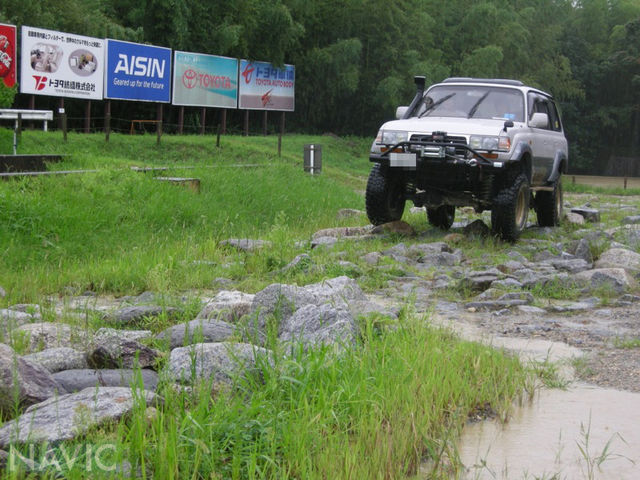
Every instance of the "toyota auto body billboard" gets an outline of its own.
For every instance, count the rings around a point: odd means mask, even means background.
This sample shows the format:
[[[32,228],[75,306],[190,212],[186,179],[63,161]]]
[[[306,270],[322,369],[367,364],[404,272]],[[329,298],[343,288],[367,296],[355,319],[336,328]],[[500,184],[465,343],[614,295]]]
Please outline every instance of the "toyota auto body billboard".
[[[85,36],[23,26],[21,30],[21,76],[20,93],[102,100],[104,63],[104,40]]]
[[[105,70],[105,98],[112,99],[130,100],[169,103],[171,98],[171,49],[167,48],[107,39],[107,64]]]
[[[250,62],[246,60],[241,60],[240,65],[239,92],[239,109],[294,111],[295,99],[295,66],[286,64],[283,69],[277,68],[266,62]]]
[[[17,51],[16,46],[16,27],[12,25],[0,24],[0,80],[8,87],[13,87],[16,82],[16,55]]]
[[[172,103],[176,105],[227,108],[237,108],[238,79],[238,59],[217,56],[175,51],[174,56],[173,96]]]

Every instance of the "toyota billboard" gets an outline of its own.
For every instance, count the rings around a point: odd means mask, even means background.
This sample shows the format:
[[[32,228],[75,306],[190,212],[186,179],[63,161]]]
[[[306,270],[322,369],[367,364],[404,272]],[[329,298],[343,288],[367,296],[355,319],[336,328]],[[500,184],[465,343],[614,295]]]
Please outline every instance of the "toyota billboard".
[[[175,105],[228,108],[237,108],[238,76],[238,59],[209,55],[175,51],[174,58],[173,97],[171,102]]]
[[[251,62],[247,60],[241,60],[240,65],[239,92],[239,109],[260,110],[294,111],[295,97],[295,67],[291,65],[284,65],[284,68],[278,68],[266,62]]]

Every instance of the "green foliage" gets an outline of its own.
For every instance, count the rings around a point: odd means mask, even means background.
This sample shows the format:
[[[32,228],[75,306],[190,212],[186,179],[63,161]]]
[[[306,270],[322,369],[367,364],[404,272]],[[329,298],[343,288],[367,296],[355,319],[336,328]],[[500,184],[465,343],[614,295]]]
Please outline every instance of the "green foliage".
[[[17,85],[10,87],[5,86],[3,81],[0,80],[0,108],[11,108],[12,104],[13,104],[14,98],[17,92]]]

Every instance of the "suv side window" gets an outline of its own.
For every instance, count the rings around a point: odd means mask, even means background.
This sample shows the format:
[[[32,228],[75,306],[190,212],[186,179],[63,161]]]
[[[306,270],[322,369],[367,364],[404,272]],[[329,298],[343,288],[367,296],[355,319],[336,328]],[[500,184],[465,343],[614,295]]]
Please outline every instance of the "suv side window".
[[[557,122],[557,115],[554,108],[546,98],[534,93],[528,93],[529,118],[530,120],[534,113],[545,113],[548,118],[548,125],[543,129],[555,129],[556,125],[559,127],[559,122]]]
[[[553,101],[549,101],[549,109],[551,114],[550,118],[551,128],[554,131],[558,131],[558,132],[562,131],[562,127],[557,107]]]

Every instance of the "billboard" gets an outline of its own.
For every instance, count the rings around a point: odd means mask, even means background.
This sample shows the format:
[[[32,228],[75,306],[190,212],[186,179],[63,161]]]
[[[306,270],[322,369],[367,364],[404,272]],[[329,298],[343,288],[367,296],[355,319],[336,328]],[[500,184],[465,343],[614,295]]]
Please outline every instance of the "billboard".
[[[167,48],[108,39],[106,40],[107,58],[105,73],[105,98],[114,99],[170,103],[171,91],[171,49]]]
[[[20,93],[101,100],[103,91],[104,51],[104,40],[85,36],[22,26],[21,52],[21,76]]]
[[[16,27],[12,25],[2,24],[0,22],[0,80],[8,87],[13,87],[16,82]]]
[[[176,105],[227,108],[237,108],[238,77],[238,59],[217,56],[175,51],[174,58],[173,92],[172,103]]]
[[[239,94],[239,109],[294,111],[295,97],[295,67],[291,65],[285,65],[283,69],[276,68],[266,62],[250,62],[246,60],[240,60]]]

